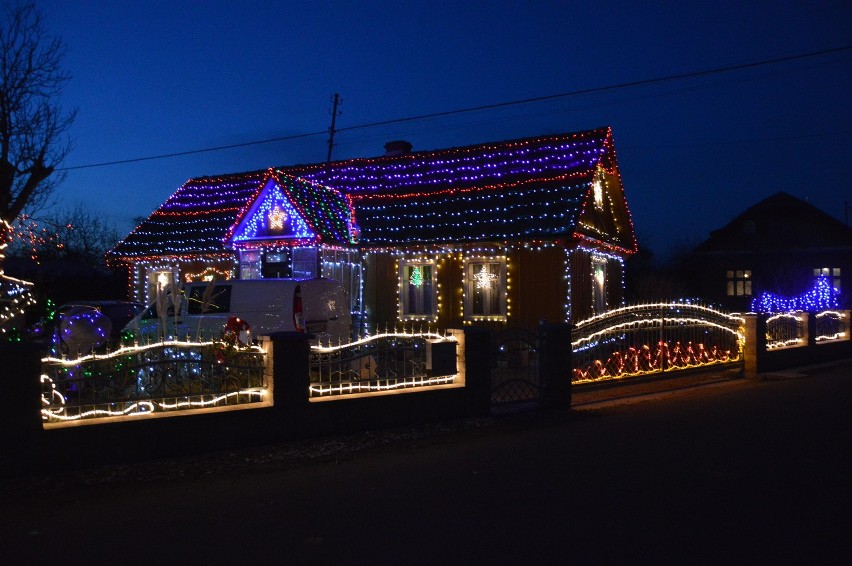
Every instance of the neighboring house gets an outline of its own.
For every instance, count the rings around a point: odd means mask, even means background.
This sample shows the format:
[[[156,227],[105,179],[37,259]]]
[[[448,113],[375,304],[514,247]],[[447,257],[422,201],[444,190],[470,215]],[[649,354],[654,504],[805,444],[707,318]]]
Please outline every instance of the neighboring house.
[[[723,227],[712,232],[709,238],[695,249],[686,266],[695,292],[704,299],[730,310],[744,312],[750,309],[752,299],[764,292],[790,297],[802,295],[814,288],[816,278],[822,276],[827,278],[842,308],[850,309],[850,293],[852,269],[852,228],[806,202],[783,192],[779,192],[752,206]]]
[[[283,167],[274,170],[191,180],[112,252],[111,258],[133,265],[135,295],[156,287],[157,274],[178,263],[183,280],[208,274],[246,278],[319,274],[344,280],[351,287],[353,308],[372,326],[382,328],[402,323],[443,328],[472,324],[532,326],[542,319],[557,321],[579,320],[624,303],[624,258],[636,250],[635,236],[620,177],[610,128],[414,153],[407,142],[391,142],[382,157]],[[258,218],[251,227],[264,222],[257,200],[281,184],[308,187],[320,196],[314,204],[335,203],[324,219],[338,215],[338,231],[317,234],[321,221],[313,220],[307,200],[296,208],[311,237],[274,237],[260,231],[241,241],[247,218]],[[314,271],[295,269],[304,253],[320,263]],[[185,213],[174,201],[192,201]],[[294,266],[273,272],[269,265]]]

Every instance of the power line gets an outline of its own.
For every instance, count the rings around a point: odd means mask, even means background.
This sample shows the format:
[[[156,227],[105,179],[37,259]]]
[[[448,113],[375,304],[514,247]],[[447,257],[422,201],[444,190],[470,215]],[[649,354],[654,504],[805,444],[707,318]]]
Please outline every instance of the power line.
[[[503,102],[375,122],[339,128],[334,132],[341,132],[420,120],[531,103],[581,95],[601,93],[621,89],[630,88],[705,76],[713,75],[816,57],[852,50],[852,45],[801,54],[709,69],[608,85],[543,96]],[[184,156],[291,140],[327,134],[326,130],[220,146],[97,163],[57,168],[56,171],[66,171],[102,167]]]

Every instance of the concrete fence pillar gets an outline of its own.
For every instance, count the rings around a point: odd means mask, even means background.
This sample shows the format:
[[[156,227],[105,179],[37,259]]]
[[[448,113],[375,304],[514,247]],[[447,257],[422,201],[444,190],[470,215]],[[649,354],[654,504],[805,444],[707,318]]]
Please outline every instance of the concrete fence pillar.
[[[294,418],[303,412],[309,404],[310,370],[309,363],[311,334],[295,332],[276,332],[262,338],[267,352],[267,375],[271,375],[271,381],[268,382],[272,397],[273,407],[276,413],[286,413],[287,418]]]
[[[31,467],[40,447],[43,434],[41,411],[41,355],[39,350],[27,344],[1,344],[0,349],[0,382],[3,388],[0,398],[0,432],[3,455],[0,459],[4,464],[1,471],[14,472]]]
[[[556,410],[570,409],[571,404],[572,390],[571,386],[572,364],[571,325],[564,323],[552,323],[542,322],[539,326],[539,367],[542,390],[542,403],[545,408]]]
[[[464,370],[465,387],[467,391],[467,399],[468,411],[474,416],[490,416],[491,402],[491,366],[492,362],[491,341],[491,333],[487,328],[473,327],[466,327],[464,331]]]
[[[761,351],[765,350],[765,316],[763,320],[763,332],[759,332],[758,328],[759,324],[759,316],[756,314],[747,314],[743,316],[745,320],[745,338],[742,351],[744,364],[744,377],[751,379],[756,379],[759,372],[759,356]]]

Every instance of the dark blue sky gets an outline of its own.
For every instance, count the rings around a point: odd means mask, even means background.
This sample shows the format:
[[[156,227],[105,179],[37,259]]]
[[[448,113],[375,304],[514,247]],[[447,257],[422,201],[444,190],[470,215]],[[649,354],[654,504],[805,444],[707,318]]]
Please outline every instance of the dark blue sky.
[[[40,0],[49,30],[62,37],[70,49],[65,64],[73,76],[62,103],[80,110],[72,132],[75,148],[63,165],[69,167],[207,148],[328,130],[332,93],[339,92],[344,100],[338,128],[688,73],[852,45],[852,2],[565,2],[251,1]],[[339,132],[334,158],[377,156],[388,139],[404,139],[423,150],[612,125],[627,197],[641,244],[660,253],[702,240],[748,206],[782,189],[844,220],[844,202],[852,200],[852,51],[727,73],[386,126]],[[132,217],[148,215],[190,177],[325,160],[327,136],[320,136],[122,165],[69,170],[57,205],[82,204],[114,221],[123,234],[133,228]]]

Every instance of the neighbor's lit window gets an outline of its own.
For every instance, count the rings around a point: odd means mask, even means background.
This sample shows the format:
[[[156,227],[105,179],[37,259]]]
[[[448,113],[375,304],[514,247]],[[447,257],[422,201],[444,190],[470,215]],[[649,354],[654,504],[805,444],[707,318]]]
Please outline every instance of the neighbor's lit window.
[[[726,274],[727,278],[727,296],[752,296],[752,287],[751,270],[727,270]]]
[[[435,316],[437,312],[437,298],[435,278],[436,270],[434,264],[422,262],[405,262],[400,265],[400,305],[402,318],[410,318],[422,316]]]
[[[828,280],[832,288],[834,293],[839,295],[841,291],[841,268],[837,267],[833,268],[823,267],[825,268],[817,268],[813,270],[814,277],[815,281],[819,277],[826,277]]]
[[[506,265],[504,261],[471,261],[466,264],[465,270],[465,318],[478,318],[482,317],[495,318],[506,318],[506,302],[507,280]]]

